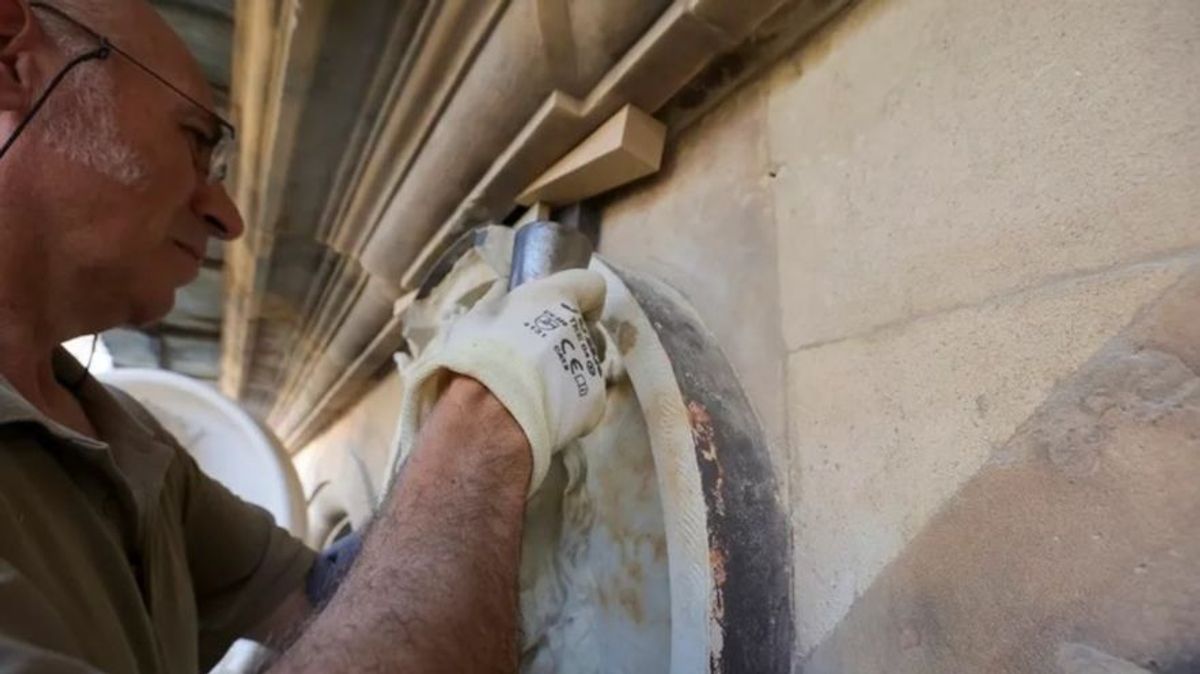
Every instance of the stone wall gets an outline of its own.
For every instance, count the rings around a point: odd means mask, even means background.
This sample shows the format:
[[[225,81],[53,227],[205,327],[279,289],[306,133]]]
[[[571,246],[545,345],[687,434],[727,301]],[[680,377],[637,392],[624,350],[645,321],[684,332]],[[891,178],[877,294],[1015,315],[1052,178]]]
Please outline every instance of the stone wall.
[[[1143,341],[1113,341],[1140,312],[1147,315],[1200,258],[1200,10],[1195,2],[1068,3],[892,0],[858,3],[809,43],[673,141],[662,173],[611,198],[604,209],[601,251],[615,261],[659,275],[685,292],[720,338],[760,413],[789,492],[794,542],[797,662],[817,671],[1055,671],[1059,641],[1079,641],[1166,671],[1196,654],[1200,607],[1190,592],[1200,578],[1200,552],[1181,535],[1200,524],[1194,478],[1200,465],[1195,377],[1174,354],[1188,346],[1188,316],[1200,317],[1200,291],[1193,282],[1173,290],[1172,346],[1150,363],[1134,357]],[[1126,398],[1169,417],[1172,431],[1144,429],[1158,417],[1124,406]],[[1072,407],[1083,391],[1109,401]],[[1144,316],[1139,339],[1154,339],[1154,322]]]
[[[688,296],[722,343],[760,416],[786,489],[793,530],[797,670],[816,672],[1121,672],[1116,657],[1151,671],[1184,672],[1200,666],[1200,553],[1195,536],[1200,516],[1200,223],[1200,4],[1189,0],[1045,3],[1037,0],[865,0],[844,12],[817,36],[669,142],[662,172],[603,200],[601,253],[617,263],[658,275]],[[336,447],[359,443],[372,458],[390,438],[397,385],[392,376],[297,458],[304,473],[319,474],[319,462]]]

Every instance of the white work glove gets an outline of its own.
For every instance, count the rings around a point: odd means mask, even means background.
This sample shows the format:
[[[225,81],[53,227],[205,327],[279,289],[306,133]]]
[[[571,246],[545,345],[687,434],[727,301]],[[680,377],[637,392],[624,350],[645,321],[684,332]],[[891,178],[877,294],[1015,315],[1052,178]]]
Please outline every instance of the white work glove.
[[[500,281],[465,314],[443,332],[413,364],[406,378],[400,423],[401,452],[411,451],[422,423],[435,404],[451,371],[469,376],[486,386],[518,422],[531,444],[533,464],[529,493],[533,494],[546,475],[553,452],[593,429],[603,417],[606,399],[600,359],[588,327],[589,320],[594,320],[603,306],[605,291],[604,277],[593,271],[571,270],[526,283],[508,293]]]

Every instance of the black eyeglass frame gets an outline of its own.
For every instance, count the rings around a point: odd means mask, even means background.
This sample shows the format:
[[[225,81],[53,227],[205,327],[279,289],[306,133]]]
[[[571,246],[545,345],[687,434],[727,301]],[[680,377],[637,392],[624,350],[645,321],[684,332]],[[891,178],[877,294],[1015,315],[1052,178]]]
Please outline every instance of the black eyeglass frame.
[[[95,59],[104,60],[112,53],[117,53],[144,72],[213,118],[217,124],[217,137],[204,139],[210,151],[207,181],[211,184],[219,183],[224,179],[227,168],[229,154],[236,140],[236,130],[233,125],[212,109],[204,105],[101,34],[61,9],[44,2],[34,1],[29,6],[49,12],[73,25],[96,39],[101,44],[98,48],[75,58],[65,67],[46,90],[47,94],[70,69],[82,62]],[[35,105],[25,120],[30,120],[44,101],[44,95]],[[8,143],[0,150],[0,156],[7,148]],[[18,129],[11,141],[19,133]]]

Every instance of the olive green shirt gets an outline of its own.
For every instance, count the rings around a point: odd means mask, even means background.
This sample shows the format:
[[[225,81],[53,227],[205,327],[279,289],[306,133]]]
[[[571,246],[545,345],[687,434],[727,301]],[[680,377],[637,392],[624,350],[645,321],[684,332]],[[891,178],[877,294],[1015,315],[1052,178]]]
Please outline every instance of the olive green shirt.
[[[233,640],[263,619],[292,591],[302,587],[315,554],[277,525],[268,512],[244,502],[204,474],[170,434],[130,397],[88,377],[75,391],[102,442],[77,433],[39,413],[0,376],[0,672],[125,672],[182,674],[210,668]],[[56,376],[63,382],[77,382],[84,370],[62,350],[55,359]]]

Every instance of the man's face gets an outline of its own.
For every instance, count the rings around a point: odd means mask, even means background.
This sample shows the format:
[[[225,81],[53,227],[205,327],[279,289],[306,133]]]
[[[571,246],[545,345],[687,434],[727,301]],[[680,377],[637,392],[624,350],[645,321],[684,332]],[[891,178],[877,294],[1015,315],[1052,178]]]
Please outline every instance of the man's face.
[[[63,253],[106,316],[123,323],[144,324],[161,318],[173,306],[175,290],[197,278],[210,237],[236,238],[244,226],[223,186],[208,184],[203,169],[204,139],[214,137],[217,120],[207,111],[178,94],[118,54],[102,59],[79,66],[54,106],[47,132],[92,152],[58,152],[52,163],[63,193],[55,219],[61,228]],[[210,110],[213,106],[209,86],[184,46],[148,5],[130,13],[138,25],[123,34],[137,37],[136,44],[117,44]],[[71,115],[81,117],[82,124],[71,124]]]

